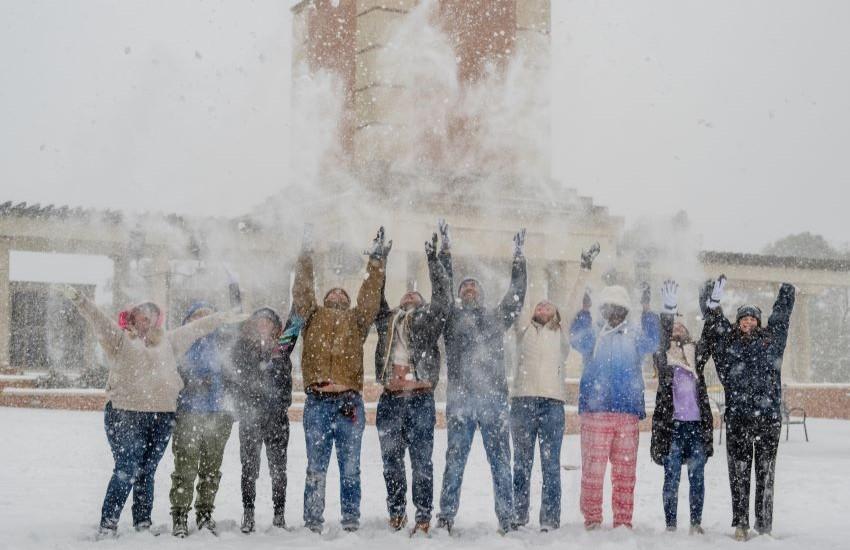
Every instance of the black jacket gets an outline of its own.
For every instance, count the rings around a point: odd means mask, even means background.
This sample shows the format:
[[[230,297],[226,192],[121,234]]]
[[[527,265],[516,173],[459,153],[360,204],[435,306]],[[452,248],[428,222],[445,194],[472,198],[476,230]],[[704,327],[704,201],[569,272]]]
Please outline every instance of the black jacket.
[[[409,323],[409,345],[410,359],[415,379],[430,382],[434,388],[439,381],[439,374],[441,363],[438,342],[443,330],[450,303],[450,280],[444,267],[434,254],[427,258],[432,290],[431,302],[422,305],[407,314],[411,316]],[[378,337],[378,343],[375,354],[375,378],[378,383],[385,384],[387,361],[392,356],[393,322],[399,310],[390,308],[386,300],[384,287],[382,287],[380,309],[375,321]]]
[[[513,258],[510,287],[500,303],[492,310],[479,305],[468,307],[454,302],[449,309],[444,332],[447,357],[447,371],[448,379],[447,396],[449,401],[466,397],[484,398],[495,396],[507,398],[508,389],[504,356],[504,334],[517,320],[523,306],[527,287],[527,273],[525,258],[521,256]],[[446,253],[440,255],[451,282],[453,277],[451,255]]]
[[[665,458],[669,453],[674,427],[673,379],[674,368],[667,363],[667,351],[670,344],[674,320],[673,314],[661,314],[661,337],[658,351],[653,356],[655,366],[658,373],[658,384],[655,407],[652,419],[652,430],[650,452],[652,460],[662,466]],[[706,456],[710,457],[713,453],[713,418],[704,375],[704,368],[711,355],[713,342],[710,334],[706,334],[708,325],[703,327],[703,337],[695,344],[695,368],[697,375],[697,396],[700,413],[700,431],[704,445]]]
[[[228,386],[235,401],[237,413],[242,414],[249,411],[286,411],[292,403],[292,367],[290,355],[295,343],[292,337],[286,343],[282,341],[270,351],[263,353],[251,339],[240,335],[233,348],[232,355],[233,372]],[[293,323],[298,323],[298,318],[291,316],[284,329],[284,335],[290,334]]]
[[[781,365],[787,341],[791,314],[795,303],[795,288],[789,284],[782,284],[766,327],[758,326],[751,335],[745,335],[724,316],[720,308],[708,312],[706,320],[707,327],[712,331],[716,343],[713,353],[718,375],[724,387],[726,403],[726,421],[730,423],[749,419],[758,416],[767,416],[781,422]]]

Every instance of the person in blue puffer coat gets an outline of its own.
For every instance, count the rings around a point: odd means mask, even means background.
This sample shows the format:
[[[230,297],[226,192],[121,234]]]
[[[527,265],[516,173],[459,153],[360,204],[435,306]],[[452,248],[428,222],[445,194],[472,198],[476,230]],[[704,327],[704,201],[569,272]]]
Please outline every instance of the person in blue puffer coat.
[[[176,423],[172,443],[174,466],[170,496],[174,536],[182,538],[188,535],[188,513],[192,506],[195,480],[198,479],[195,503],[197,530],[206,529],[215,533],[216,525],[212,517],[214,502],[219,485],[224,450],[231,433],[233,418],[225,402],[225,392],[222,369],[226,354],[223,349],[229,345],[226,331],[218,330],[198,339],[183,357],[177,368],[185,384],[177,399]],[[199,301],[192,304],[186,313],[183,325],[213,313],[216,308],[207,302]]]
[[[571,345],[582,354],[584,367],[580,383],[579,412],[581,423],[582,475],[580,507],[585,519],[585,528],[592,531],[601,525],[604,476],[609,459],[612,465],[612,505],[614,513],[614,526],[631,527],[639,430],[638,421],[645,418],[644,385],[641,367],[644,357],[658,349],[660,327],[659,316],[649,311],[650,291],[645,285],[641,301],[643,308],[640,325],[629,323],[628,316],[631,303],[627,290],[619,286],[608,286],[600,294],[602,323],[594,326],[590,311],[591,301],[587,296],[571,327]]]

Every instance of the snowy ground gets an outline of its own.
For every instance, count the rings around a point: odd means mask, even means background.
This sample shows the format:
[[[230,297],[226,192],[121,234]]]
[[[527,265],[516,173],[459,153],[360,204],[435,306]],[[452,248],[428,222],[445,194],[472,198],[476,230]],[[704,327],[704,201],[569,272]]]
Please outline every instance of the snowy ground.
[[[289,458],[288,523],[296,529],[289,532],[271,529],[270,488],[264,462],[258,492],[258,532],[248,537],[238,532],[240,513],[238,444],[235,429],[226,453],[216,515],[223,532],[219,538],[194,533],[183,541],[169,535],[168,492],[173,464],[169,449],[157,474],[154,523],[161,536],[134,533],[129,525],[129,507],[124,511],[118,539],[96,542],[93,537],[112,462],[102,427],[102,413],[0,408],[0,548],[17,549],[139,548],[155,546],[159,548],[368,548],[376,550],[410,544],[414,548],[466,548],[579,547],[591,544],[598,550],[609,548],[698,548],[739,547],[730,537],[730,501],[723,447],[709,462],[707,469],[707,501],[704,515],[705,537],[689,537],[685,528],[674,534],[665,533],[660,494],[663,471],[648,460],[648,434],[642,434],[633,532],[610,529],[609,497],[606,493],[606,530],[585,533],[578,508],[579,471],[563,471],[563,528],[545,535],[533,528],[503,537],[497,535],[489,473],[478,435],[472,452],[464,483],[456,536],[450,539],[442,531],[429,539],[408,540],[404,534],[388,532],[385,525],[384,489],[375,427],[366,427],[362,465],[364,488],[362,530],[350,535],[339,529],[338,477],[333,460],[328,484],[327,531],[320,538],[301,527],[303,478],[305,470],[304,439],[300,424],[293,424]],[[850,421],[810,420],[811,443],[802,442],[802,434],[792,434],[792,442],[781,444],[778,468],[774,539],[757,538],[747,543],[752,547],[824,549],[847,548],[850,526],[846,515],[850,508]],[[434,460],[438,494],[447,436],[438,430]],[[571,435],[564,444],[563,463],[579,464],[578,439]],[[680,524],[687,525],[686,477],[680,492]],[[535,472],[532,519],[539,509],[539,473]]]

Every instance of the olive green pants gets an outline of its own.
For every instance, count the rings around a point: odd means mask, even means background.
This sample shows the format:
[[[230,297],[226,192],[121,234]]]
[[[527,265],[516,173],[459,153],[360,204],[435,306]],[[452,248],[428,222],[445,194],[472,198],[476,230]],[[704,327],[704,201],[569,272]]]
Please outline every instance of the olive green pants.
[[[204,414],[178,413],[172,439],[172,450],[174,457],[174,471],[171,476],[172,482],[170,497],[172,516],[187,515],[192,505],[195,479],[198,478],[195,506],[196,513],[212,513],[221,475],[221,466],[225,447],[231,433],[233,420],[229,413],[210,413]]]

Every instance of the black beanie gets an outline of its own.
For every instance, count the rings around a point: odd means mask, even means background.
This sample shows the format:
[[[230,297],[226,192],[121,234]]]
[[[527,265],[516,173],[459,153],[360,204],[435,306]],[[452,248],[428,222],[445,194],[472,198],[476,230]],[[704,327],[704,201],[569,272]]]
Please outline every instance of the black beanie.
[[[738,308],[736,318],[736,324],[744,317],[750,316],[755,318],[758,323],[759,328],[762,323],[762,313],[760,308],[754,305],[744,305]]]

